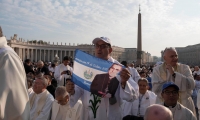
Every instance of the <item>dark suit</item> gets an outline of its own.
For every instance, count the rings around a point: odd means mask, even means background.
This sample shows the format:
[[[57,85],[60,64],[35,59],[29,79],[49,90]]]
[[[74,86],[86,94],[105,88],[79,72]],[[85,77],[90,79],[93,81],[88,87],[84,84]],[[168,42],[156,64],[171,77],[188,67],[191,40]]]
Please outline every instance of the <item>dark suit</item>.
[[[55,92],[56,88],[52,85],[48,85],[50,86],[46,86],[48,87],[46,88],[51,94],[55,99]]]
[[[47,67],[43,66],[42,68],[38,68],[38,72],[37,70],[38,74],[40,72],[44,73],[44,75],[49,75],[49,69]]]
[[[126,115],[128,116],[123,117],[123,120],[144,120],[144,118],[143,117],[139,117],[131,115]]]
[[[24,64],[24,66],[26,74],[28,74],[30,72],[34,74],[33,67],[26,64]]]
[[[109,78],[109,74],[107,73],[103,74],[97,74],[91,84],[90,88],[90,92],[97,95],[101,97],[103,95],[98,92],[100,91],[104,93],[109,93],[113,96],[114,96],[119,84],[119,81],[115,78],[117,77],[115,77],[110,80]],[[108,86],[108,91],[106,91],[106,89]]]

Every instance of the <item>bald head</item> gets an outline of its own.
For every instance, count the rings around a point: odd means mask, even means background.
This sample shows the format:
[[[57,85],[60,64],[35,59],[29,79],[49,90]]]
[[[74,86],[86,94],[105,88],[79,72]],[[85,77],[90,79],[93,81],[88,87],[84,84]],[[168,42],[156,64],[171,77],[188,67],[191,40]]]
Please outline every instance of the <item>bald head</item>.
[[[170,110],[167,108],[161,105],[156,104],[152,104],[154,105],[149,106],[146,110],[144,118],[144,120],[173,120],[173,116]]]
[[[37,67],[40,68],[42,68],[44,65],[43,61],[38,61],[37,63]]]
[[[44,64],[43,61],[39,60],[41,61],[38,61],[38,64]]]

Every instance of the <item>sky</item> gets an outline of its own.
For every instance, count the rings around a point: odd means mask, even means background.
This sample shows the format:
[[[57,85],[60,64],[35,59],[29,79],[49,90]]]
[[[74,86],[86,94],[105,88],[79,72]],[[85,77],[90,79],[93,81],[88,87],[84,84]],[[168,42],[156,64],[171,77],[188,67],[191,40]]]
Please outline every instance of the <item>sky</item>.
[[[0,0],[0,26],[2,27],[4,35],[8,39],[15,34],[17,34],[18,38],[22,38],[25,40],[43,40],[52,43],[54,42],[72,44],[91,44],[94,38],[103,36],[107,37],[112,41],[112,45],[127,48],[137,48],[137,29],[139,6],[140,4],[142,19],[142,47],[143,51],[151,53],[152,56],[161,56],[161,50],[165,49],[165,47],[185,47],[189,45],[200,44],[200,0]]]

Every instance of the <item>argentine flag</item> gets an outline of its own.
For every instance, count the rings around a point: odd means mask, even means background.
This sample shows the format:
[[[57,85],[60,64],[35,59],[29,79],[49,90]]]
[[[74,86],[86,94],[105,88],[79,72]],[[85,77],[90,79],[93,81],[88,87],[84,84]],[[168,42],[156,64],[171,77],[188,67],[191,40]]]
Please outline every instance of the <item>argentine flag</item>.
[[[107,73],[109,68],[111,67],[113,63],[112,62],[101,59],[86,53],[82,51],[77,49],[75,52],[75,55],[73,69],[72,80],[75,84],[84,89],[88,91],[90,91],[90,86],[94,78],[97,74],[100,74]]]

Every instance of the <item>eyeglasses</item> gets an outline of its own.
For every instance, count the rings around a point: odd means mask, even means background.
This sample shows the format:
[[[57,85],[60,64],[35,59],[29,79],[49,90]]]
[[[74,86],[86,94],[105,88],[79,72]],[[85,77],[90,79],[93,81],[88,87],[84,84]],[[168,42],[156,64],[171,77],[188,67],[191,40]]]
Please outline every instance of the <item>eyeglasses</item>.
[[[165,91],[163,92],[167,95],[172,95],[170,94],[174,95],[177,95],[178,93],[178,91]]]
[[[95,47],[97,50],[99,48],[104,49],[109,47],[109,45],[107,44],[100,44],[102,45],[96,44]]]

